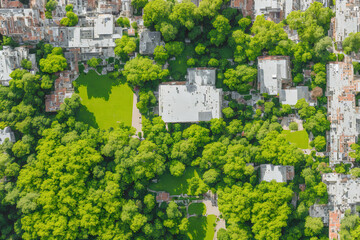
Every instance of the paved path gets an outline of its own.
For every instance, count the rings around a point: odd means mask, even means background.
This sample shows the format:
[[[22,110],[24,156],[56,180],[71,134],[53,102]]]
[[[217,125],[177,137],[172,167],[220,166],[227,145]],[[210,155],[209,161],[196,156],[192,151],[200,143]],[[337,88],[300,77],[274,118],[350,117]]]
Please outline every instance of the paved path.
[[[220,212],[217,206],[213,206],[212,201],[210,200],[203,200],[204,205],[205,203],[206,209],[206,216],[209,215],[216,215],[214,216],[218,217],[220,216]]]
[[[224,229],[226,229],[226,224],[224,219],[218,218],[219,220],[216,225],[215,229],[214,240],[217,240],[217,235],[219,230],[223,228]]]
[[[133,103],[132,120],[132,128],[133,126],[136,130],[136,137],[138,133],[138,132],[142,132],[140,133],[143,134],[142,131],[142,119],[141,114],[136,106],[137,102],[137,96],[134,92],[133,99]]]
[[[295,117],[284,117],[282,121],[281,120],[281,124],[284,130],[291,130],[289,129],[289,125],[291,122],[295,122],[298,123],[298,131],[300,131],[304,129],[303,126],[303,122],[302,120]]]

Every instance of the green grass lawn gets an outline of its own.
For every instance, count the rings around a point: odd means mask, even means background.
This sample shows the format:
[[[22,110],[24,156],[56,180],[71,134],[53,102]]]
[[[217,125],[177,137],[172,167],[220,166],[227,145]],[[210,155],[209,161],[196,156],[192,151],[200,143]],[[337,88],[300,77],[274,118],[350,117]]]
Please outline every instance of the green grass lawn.
[[[152,183],[149,188],[152,190],[159,191],[164,191],[168,192],[172,195],[180,195],[181,193],[185,193],[184,194],[188,192],[188,186],[187,179],[191,179],[193,177],[201,177],[199,173],[201,172],[196,169],[197,168],[191,167],[187,167],[183,175],[179,177],[175,177],[173,176],[168,172],[167,172],[159,178],[159,179],[158,183]]]
[[[185,45],[185,49],[184,50],[180,55],[176,57],[176,60],[171,60],[167,63],[169,63],[169,67],[170,75],[171,76],[175,79],[173,80],[185,80],[185,77],[187,73],[187,67],[188,69],[187,63],[188,57],[191,57],[195,55],[194,50],[194,46],[192,45]]]
[[[289,130],[283,130],[283,132],[281,133],[285,134],[286,139],[291,143],[295,144],[298,148],[303,149],[309,149],[309,137],[307,132],[306,131],[306,130],[292,132]]]
[[[187,236],[192,240],[212,240],[214,237],[214,233],[215,233],[214,229],[215,225],[216,217],[215,215],[210,215],[206,217],[193,217],[189,218],[189,226]]]
[[[194,215],[192,214],[201,215],[205,215],[206,213],[206,207],[204,203],[193,203],[189,205],[188,210],[189,215]]]
[[[133,95],[132,90],[127,85],[112,79],[106,75],[99,76],[95,71],[89,71],[89,74],[81,74],[74,84],[77,93],[80,95],[81,99],[82,107],[77,115],[77,119],[95,127],[106,129],[117,126],[118,122],[122,122],[131,127],[132,119]]]
[[[234,51],[231,47],[225,46],[227,47],[224,47],[217,49],[218,53],[221,57],[221,59],[233,59],[234,57]]]

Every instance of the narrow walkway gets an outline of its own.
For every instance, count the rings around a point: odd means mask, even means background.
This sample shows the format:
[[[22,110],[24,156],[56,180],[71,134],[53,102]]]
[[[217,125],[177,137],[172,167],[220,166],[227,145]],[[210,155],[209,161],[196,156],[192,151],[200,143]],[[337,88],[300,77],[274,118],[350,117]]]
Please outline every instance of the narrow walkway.
[[[142,132],[140,133],[143,134],[142,131],[142,117],[140,112],[136,106],[137,102],[137,96],[134,92],[133,99],[133,103],[132,120],[132,128],[133,126],[136,130],[136,137],[138,134],[138,132]]]

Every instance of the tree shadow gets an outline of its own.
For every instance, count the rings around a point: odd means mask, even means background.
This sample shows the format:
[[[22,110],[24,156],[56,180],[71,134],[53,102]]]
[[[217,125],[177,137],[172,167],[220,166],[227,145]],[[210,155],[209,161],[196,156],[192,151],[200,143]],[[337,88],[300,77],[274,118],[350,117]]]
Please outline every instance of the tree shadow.
[[[204,203],[193,203],[189,205],[189,210],[188,208],[189,215],[195,214],[199,216],[200,216],[204,213],[206,212],[206,207]]]
[[[95,128],[99,128],[99,127],[96,121],[95,115],[91,112],[90,112],[86,106],[82,105],[81,106],[78,113],[77,114],[77,120],[85,123]]]
[[[189,234],[193,237],[190,239],[197,240],[203,240],[206,238],[207,226],[207,217],[193,217],[189,218],[190,225],[189,228]]]
[[[119,85],[122,81],[121,81],[117,79],[113,79],[108,75],[98,75],[93,69],[86,74],[81,74],[78,78],[74,83],[77,93],[78,91],[78,87],[81,86],[85,86],[87,89],[87,94],[89,99],[94,98],[102,98],[107,101],[108,100],[111,93],[111,90],[113,86]]]

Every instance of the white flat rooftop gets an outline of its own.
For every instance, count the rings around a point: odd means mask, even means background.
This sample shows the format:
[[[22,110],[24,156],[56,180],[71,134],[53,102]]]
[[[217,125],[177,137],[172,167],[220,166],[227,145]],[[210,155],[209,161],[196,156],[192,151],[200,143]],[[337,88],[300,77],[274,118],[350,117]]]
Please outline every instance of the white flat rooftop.
[[[190,122],[209,121],[214,118],[222,118],[221,109],[222,89],[215,89],[215,70],[209,69],[188,69],[188,82],[175,82],[159,85],[159,114],[165,123],[172,122]]]

